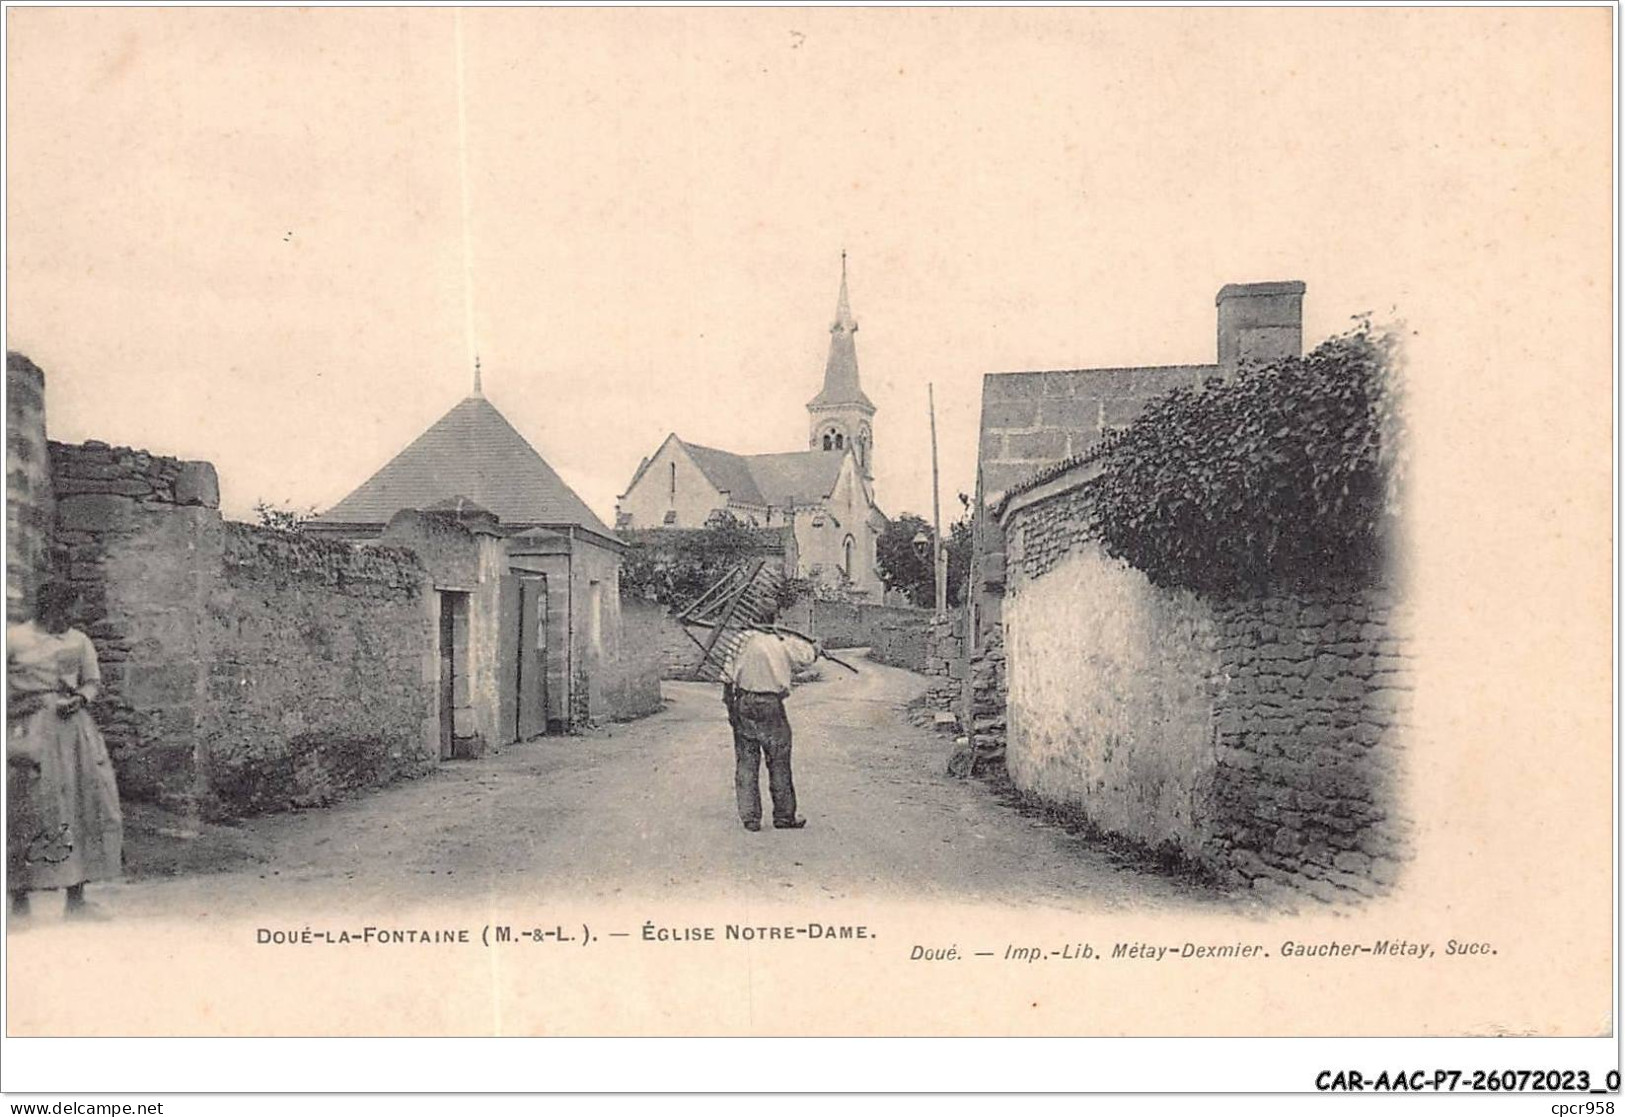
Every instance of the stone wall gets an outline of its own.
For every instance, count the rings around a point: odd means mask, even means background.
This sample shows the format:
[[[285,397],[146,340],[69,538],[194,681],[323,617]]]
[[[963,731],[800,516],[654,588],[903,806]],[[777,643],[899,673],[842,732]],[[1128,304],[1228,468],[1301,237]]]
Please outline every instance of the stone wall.
[[[1401,807],[1402,748],[1412,703],[1409,613],[1391,587],[1348,584],[1256,599],[1221,599],[1212,603],[1218,681],[1215,696],[1216,763],[1213,792],[1214,832],[1209,856],[1234,882],[1299,886],[1326,900],[1346,890],[1371,895],[1393,885],[1407,856],[1411,825]]]
[[[49,547],[54,505],[47,448],[43,373],[25,355],[7,352],[7,517],[8,559],[6,580],[8,621],[28,620],[32,615],[34,595],[49,566]]]
[[[1153,586],[1140,572],[1102,552],[1084,533],[1085,487],[1060,488],[1005,513],[1010,591],[1003,607],[1009,678],[1007,767],[1017,788],[1079,811],[1093,825],[1154,850],[1174,853],[1232,885],[1291,890],[1325,900],[1376,894],[1394,883],[1404,858],[1409,824],[1402,814],[1397,776],[1410,695],[1405,613],[1392,587],[1346,583],[1305,587],[1267,597],[1211,597]]]
[[[413,552],[383,547],[353,547],[304,535],[226,523],[223,565],[208,594],[204,636],[209,653],[206,701],[199,707],[198,738],[210,813],[230,815],[325,804],[353,790],[424,773],[434,767],[440,754],[434,700],[433,604],[425,571]]]
[[[874,627],[874,638],[871,642],[870,658],[874,661],[918,672],[925,670],[927,655],[927,633],[931,616],[925,611],[909,610],[898,614],[881,614]]]
[[[614,720],[629,720],[657,712],[662,706],[660,683],[667,662],[661,634],[670,620],[667,610],[653,602],[621,598],[619,603],[620,637],[617,659],[610,665],[609,704]]]
[[[981,647],[970,655],[964,684],[968,689],[971,742],[979,758],[1003,758],[1007,741],[1008,676],[1003,623],[992,627],[985,635]]]
[[[213,468],[206,463],[186,462],[92,441],[79,446],[50,442],[50,461],[57,501],[52,565],[72,582],[80,594],[79,624],[93,640],[102,666],[104,688],[92,711],[107,741],[123,796],[188,807],[200,794],[197,729],[206,697],[204,665],[210,658],[201,620],[210,588],[222,571],[224,535]]]
[[[924,672],[931,682],[917,706],[916,723],[961,734],[964,751],[956,754],[954,765],[968,764],[973,772],[993,771],[1003,762],[1007,741],[1008,676],[1002,623],[988,625],[978,648],[971,649],[969,610],[962,606],[953,609],[948,616],[932,620],[926,633]]]
[[[923,674],[928,678],[928,687],[910,707],[909,716],[914,724],[944,732],[957,731],[962,695],[961,681],[964,673],[963,659],[965,612],[962,608],[954,608],[945,616],[932,618],[926,629]]]
[[[931,618],[927,628],[925,642],[925,663],[921,673],[934,677],[954,677],[957,664],[962,664],[964,653],[965,611],[961,608],[951,608],[947,615]]]
[[[1081,808],[1095,826],[1155,850],[1169,845],[1194,861],[1202,859],[1211,821],[1210,793],[1214,767],[1212,686],[1218,662],[1210,612],[1194,594],[1160,592],[1135,571],[1089,547],[1013,589],[1004,606],[1010,680],[1007,767],[1014,785],[1041,798]]]
[[[636,644],[652,659],[659,680],[690,680],[700,655],[700,649],[677,622],[668,607],[647,599],[622,597],[624,640]]]
[[[420,771],[434,762],[432,627],[426,574],[413,554],[380,548],[361,548],[223,522],[213,466],[89,442],[49,445],[56,508],[52,561],[81,592],[80,623],[92,638],[103,666],[104,691],[92,709],[107,739],[124,797],[219,816],[327,801],[344,792]]]
[[[872,605],[865,603],[829,602],[803,598],[783,610],[779,623],[820,639],[828,648],[869,647],[872,660],[924,673],[928,665],[928,630],[932,621],[930,611],[910,607]],[[702,649],[688,637],[667,608],[639,599],[622,599],[622,614],[626,640],[639,643],[639,652],[658,673],[657,679],[690,680]],[[695,629],[695,633],[703,640],[704,630]]]
[[[909,606],[888,606],[876,604],[812,600],[810,604],[808,632],[830,648],[869,647],[872,660],[924,673],[928,665],[927,634],[932,618],[931,611]]]

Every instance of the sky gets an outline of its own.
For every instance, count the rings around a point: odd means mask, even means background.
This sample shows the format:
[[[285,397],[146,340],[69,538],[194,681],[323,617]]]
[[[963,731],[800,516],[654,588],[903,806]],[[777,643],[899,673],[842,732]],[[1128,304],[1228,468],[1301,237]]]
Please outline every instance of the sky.
[[[477,350],[487,396],[606,520],[638,464],[668,434],[744,453],[803,449],[846,250],[863,385],[876,405],[876,495],[886,512],[930,511],[929,383],[935,386],[946,514],[973,485],[981,377],[995,371],[1211,361],[1216,291],[1227,282],[1303,279],[1309,344],[1373,310],[1441,337],[1452,311],[1486,315],[1532,267],[1553,278],[1603,210],[1580,210],[1552,237],[1527,235],[1528,221],[1568,221],[1558,164],[1601,169],[1593,135],[1553,120],[1584,120],[1609,63],[1607,11],[1553,18],[1510,10],[764,10],[8,9],[7,341],[46,369],[50,436],[128,444],[217,465],[227,514],[245,517],[255,502],[325,509],[466,395]]]
[[[1507,953],[1515,977],[1583,956],[1606,897],[1525,912],[1529,883],[1591,881],[1612,833],[1614,241],[1613,8],[617,9],[6,9],[6,341],[46,369],[49,434],[66,442],[94,438],[216,464],[226,513],[244,517],[256,501],[323,508],[344,496],[468,393],[477,349],[488,397],[606,520],[638,464],[668,433],[742,453],[801,449],[822,369],[845,249],[864,389],[875,403],[876,497],[889,514],[930,509],[927,383],[936,386],[945,500],[973,485],[981,378],[998,371],[1201,362],[1214,356],[1214,295],[1226,282],[1304,280],[1307,343],[1341,330],[1361,311],[1404,321],[1414,461],[1404,572],[1417,649],[1417,747],[1405,750],[1419,850],[1411,897],[1469,897],[1416,933],[1474,933],[1473,913],[1517,911],[1542,949]]]

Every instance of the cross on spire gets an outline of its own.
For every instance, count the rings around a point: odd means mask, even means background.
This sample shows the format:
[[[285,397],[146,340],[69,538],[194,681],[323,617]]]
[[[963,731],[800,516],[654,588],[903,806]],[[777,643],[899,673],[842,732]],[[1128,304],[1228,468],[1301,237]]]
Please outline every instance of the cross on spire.
[[[852,405],[873,414],[874,407],[860,387],[854,336],[858,325],[851,312],[848,294],[846,259],[847,253],[843,250],[840,288],[834,323],[830,326],[831,338],[823,389],[808,406],[820,410],[831,406]]]
[[[475,397],[482,397],[482,387],[481,364],[479,355],[476,353],[474,361],[474,373],[473,390],[472,395]]]
[[[831,328],[832,332],[839,331],[850,333],[857,329],[857,325],[850,312],[847,283],[847,252],[843,249],[841,253],[841,278],[836,315],[836,319]]]

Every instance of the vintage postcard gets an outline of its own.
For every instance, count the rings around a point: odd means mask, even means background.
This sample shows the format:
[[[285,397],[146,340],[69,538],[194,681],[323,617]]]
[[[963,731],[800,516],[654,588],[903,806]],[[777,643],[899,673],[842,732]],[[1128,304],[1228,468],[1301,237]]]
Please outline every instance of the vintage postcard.
[[[9,1037],[1191,1037],[1608,1037],[1614,1035],[1614,746],[1612,734],[1613,9],[217,9],[11,7],[6,13],[7,691],[5,1018]],[[1617,1088],[1614,1065],[1557,1062],[1527,1089]]]

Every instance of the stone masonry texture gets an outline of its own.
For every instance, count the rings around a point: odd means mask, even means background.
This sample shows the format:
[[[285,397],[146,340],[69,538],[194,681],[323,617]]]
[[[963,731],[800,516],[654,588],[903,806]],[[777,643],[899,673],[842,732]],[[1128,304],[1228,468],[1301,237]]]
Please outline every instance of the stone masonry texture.
[[[41,370],[20,353],[7,353],[7,535],[9,541],[7,575],[7,616],[12,622],[28,619],[32,615],[34,593],[49,567],[49,544],[54,504],[46,442],[44,380]]]
[[[888,606],[867,603],[813,600],[809,603],[810,615],[809,632],[829,648],[869,647],[871,660],[922,672],[927,666],[926,646],[931,617],[930,611],[909,606]]]
[[[349,546],[222,521],[214,467],[88,441],[81,445],[49,444],[49,461],[57,499],[51,562],[81,591],[81,621],[102,660],[105,687],[93,711],[107,738],[123,796],[219,817],[324,802],[344,792],[424,770],[432,763],[432,645],[426,573],[411,552]]]
[[[208,669],[198,725],[203,778],[216,813],[235,814],[327,804],[351,791],[425,773],[438,762],[438,737],[432,732],[434,652],[430,639],[432,611],[425,572],[412,552],[375,547],[360,547],[235,523],[225,525],[223,576],[210,581],[205,617]]]
[[[1402,748],[1411,706],[1409,618],[1393,586],[1350,582],[1309,586],[1261,597],[1216,597],[1152,586],[1141,573],[1105,554],[1085,533],[1085,487],[1013,510],[1006,520],[1010,585],[1004,620],[1009,654],[1009,772],[1018,787],[1079,810],[1100,828],[1197,864],[1230,885],[1305,894],[1326,901],[1382,894],[1394,884],[1406,859],[1411,826],[1402,809]]]
[[[806,596],[789,606],[780,618],[781,624],[816,637],[828,648],[869,647],[872,660],[925,673],[929,667],[927,649],[931,612],[911,607],[820,601]],[[684,631],[668,610],[648,602],[623,598],[622,615],[628,639],[647,646],[650,651],[639,653],[650,658],[653,669],[662,679],[691,679],[702,650]],[[695,629],[695,634],[705,640],[704,630]],[[634,618],[629,612],[629,606],[637,610]]]
[[[666,623],[672,623],[667,611],[654,602],[622,597],[619,603],[621,630],[618,661],[613,665],[612,684],[617,690],[611,705],[617,720],[629,720],[658,711],[663,704],[659,682],[665,669],[666,655],[662,641]]]

